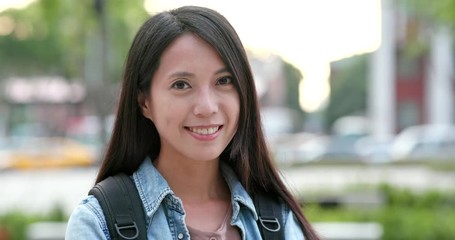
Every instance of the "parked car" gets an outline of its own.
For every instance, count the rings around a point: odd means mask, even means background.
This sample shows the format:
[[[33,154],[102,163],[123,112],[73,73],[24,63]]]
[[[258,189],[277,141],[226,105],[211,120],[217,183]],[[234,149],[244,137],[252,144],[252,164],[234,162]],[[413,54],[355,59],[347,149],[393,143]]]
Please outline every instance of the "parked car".
[[[370,136],[366,136],[358,139],[355,144],[355,150],[364,162],[369,163],[387,163],[393,160],[392,159],[390,152],[391,147],[393,139],[393,136],[385,136],[377,138]]]
[[[287,165],[297,164],[320,161],[354,162],[361,161],[360,157],[355,150],[354,145],[357,137],[328,135],[304,134],[300,133],[289,140],[277,145],[273,148],[275,159],[280,163],[284,163]]]
[[[78,166],[89,166],[95,163],[95,155],[92,150],[77,142],[66,138],[56,137],[51,137],[49,138],[29,138],[11,139],[10,149],[8,150],[8,154],[3,157],[8,158],[4,160],[3,168],[22,169],[45,168],[58,168]]]
[[[455,125],[415,125],[417,126],[412,126],[405,129],[398,134],[394,140],[391,147],[391,155],[394,160],[417,160],[446,159],[455,160]]]
[[[355,144],[359,136],[353,135],[331,135],[326,137],[325,146],[322,151],[318,155],[314,157],[314,161],[326,161],[347,162],[358,162],[362,160],[355,150]]]
[[[300,133],[288,134],[273,138],[271,142],[269,139],[269,145],[272,152],[275,160],[279,165],[284,166],[289,166],[298,164],[306,162],[312,159],[312,152],[317,151],[319,146],[313,144],[308,150],[306,146],[308,142],[314,142],[313,140],[317,138],[317,135],[311,133],[301,132]]]

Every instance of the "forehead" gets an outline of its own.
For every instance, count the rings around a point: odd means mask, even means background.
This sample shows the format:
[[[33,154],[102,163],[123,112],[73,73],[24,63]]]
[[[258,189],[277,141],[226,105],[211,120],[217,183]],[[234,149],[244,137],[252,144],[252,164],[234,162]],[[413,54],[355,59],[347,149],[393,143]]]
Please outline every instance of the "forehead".
[[[186,33],[173,40],[173,42],[164,50],[160,59],[164,59],[171,56],[177,56],[180,58],[187,56],[200,56],[204,54],[214,57],[220,58],[214,47],[201,38],[197,35],[192,33]]]
[[[226,67],[225,64],[214,47],[198,36],[191,33],[185,33],[174,40],[163,52],[160,58],[160,63],[156,73],[162,73],[172,71],[191,71],[204,70],[209,72],[213,70],[215,71]]]

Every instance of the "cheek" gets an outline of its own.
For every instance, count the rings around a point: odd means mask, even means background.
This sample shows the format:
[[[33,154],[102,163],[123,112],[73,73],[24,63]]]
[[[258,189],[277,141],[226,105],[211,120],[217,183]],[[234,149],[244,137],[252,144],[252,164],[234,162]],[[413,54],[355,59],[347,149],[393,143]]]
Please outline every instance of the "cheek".
[[[234,98],[232,98],[232,102],[231,100],[229,106],[227,106],[229,110],[229,113],[228,113],[232,119],[231,120],[234,124],[236,129],[238,126],[240,111],[240,101],[238,97]]]
[[[154,102],[158,104],[151,105],[152,107],[150,112],[156,126],[162,128],[166,128],[174,124],[175,122],[181,118],[180,116],[183,112],[183,110],[181,106],[183,104],[178,104],[178,102],[174,101],[167,101],[163,98],[162,97],[161,101],[156,101]]]

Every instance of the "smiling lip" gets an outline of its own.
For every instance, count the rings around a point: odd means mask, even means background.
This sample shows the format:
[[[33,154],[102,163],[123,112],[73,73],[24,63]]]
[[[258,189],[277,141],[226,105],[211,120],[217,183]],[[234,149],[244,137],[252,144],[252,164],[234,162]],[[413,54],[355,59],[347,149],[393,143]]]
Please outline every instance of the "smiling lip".
[[[185,128],[190,134],[190,135],[199,140],[207,141],[215,139],[219,134],[221,129],[222,129],[223,125],[215,125],[217,126],[197,127],[185,127]]]

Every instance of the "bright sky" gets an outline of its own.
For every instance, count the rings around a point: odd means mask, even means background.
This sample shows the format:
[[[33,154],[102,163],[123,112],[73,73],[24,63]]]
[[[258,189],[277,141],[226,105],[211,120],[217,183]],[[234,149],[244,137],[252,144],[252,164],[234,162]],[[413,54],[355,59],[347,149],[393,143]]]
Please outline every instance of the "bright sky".
[[[299,89],[301,108],[309,112],[317,110],[324,106],[330,91],[328,81],[330,74],[330,62],[354,55],[375,51],[380,45],[381,12],[380,7],[380,0],[285,0],[275,1],[253,0],[233,0],[229,1],[213,0],[144,0],[144,5],[147,11],[151,13],[174,8],[184,5],[196,5],[210,7],[222,13],[231,23],[237,31],[246,48],[255,51],[276,54],[284,58],[302,71],[304,77],[301,81]],[[0,0],[0,12],[9,6],[23,7],[33,0]]]
[[[12,8],[20,9],[25,7],[27,6],[32,2],[36,0],[0,0],[0,12],[1,12],[7,9]]]

